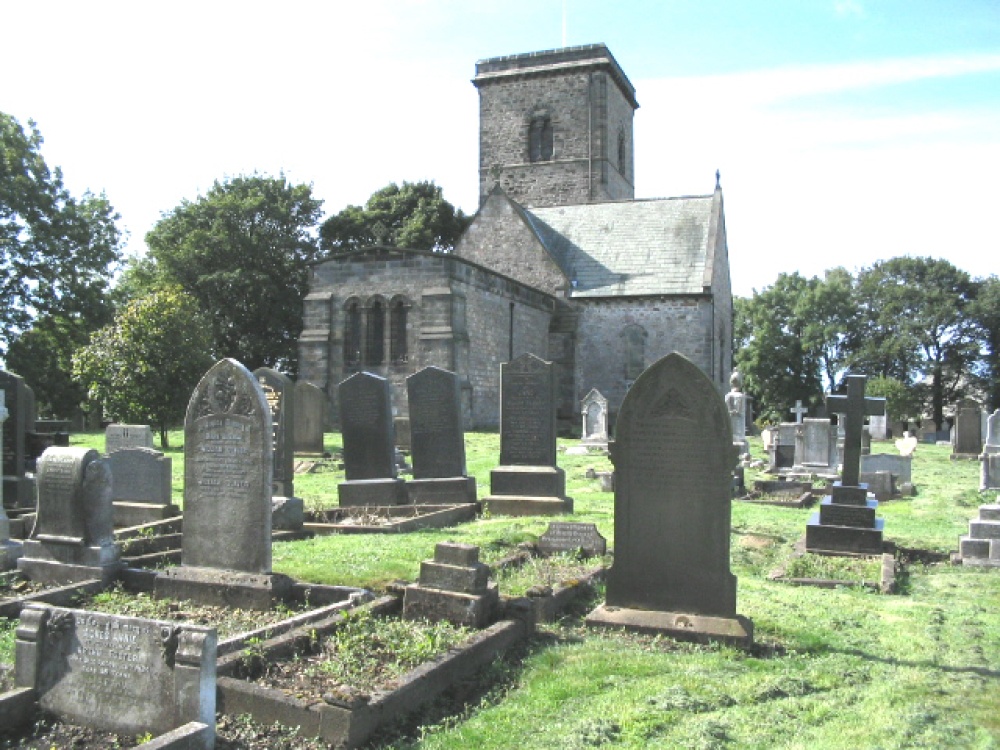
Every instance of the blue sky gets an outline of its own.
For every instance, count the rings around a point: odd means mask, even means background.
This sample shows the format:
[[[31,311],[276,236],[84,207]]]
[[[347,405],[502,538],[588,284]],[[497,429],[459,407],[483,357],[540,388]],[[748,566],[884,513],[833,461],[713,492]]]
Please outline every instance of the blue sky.
[[[360,2],[69,2],[0,0],[4,41],[0,48],[0,111],[39,123],[48,164],[61,166],[71,190],[106,191],[130,236],[130,252],[144,251],[143,236],[163,212],[206,191],[216,179],[256,171],[312,184],[328,215],[365,200],[373,191],[393,181],[434,179],[451,201],[470,213],[477,209],[478,99],[471,80],[477,58],[596,42],[606,42],[637,89],[636,195],[650,197],[710,193],[717,167],[722,173],[734,293],[744,295],[771,284],[781,271],[813,276],[839,264],[853,270],[898,254],[943,257],[976,276],[997,273],[1000,154],[1000,1],[887,0],[689,1],[508,0],[504,4],[451,0],[371,0]]]

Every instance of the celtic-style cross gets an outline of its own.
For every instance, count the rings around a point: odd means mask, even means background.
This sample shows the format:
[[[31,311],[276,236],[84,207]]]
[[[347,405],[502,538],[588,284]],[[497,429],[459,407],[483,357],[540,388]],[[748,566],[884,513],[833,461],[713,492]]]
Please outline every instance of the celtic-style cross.
[[[886,400],[881,398],[864,397],[866,377],[862,375],[847,375],[847,395],[827,395],[826,400],[828,411],[845,415],[845,438],[842,479],[841,484],[845,487],[856,487],[859,483],[861,444],[865,416],[885,415]]]

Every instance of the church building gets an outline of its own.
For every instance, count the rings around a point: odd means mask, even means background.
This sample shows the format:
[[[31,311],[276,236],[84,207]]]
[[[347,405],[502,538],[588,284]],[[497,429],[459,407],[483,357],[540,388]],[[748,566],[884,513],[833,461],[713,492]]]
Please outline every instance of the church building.
[[[467,426],[490,428],[499,424],[500,364],[529,352],[556,363],[560,386],[558,414],[561,425],[578,435],[580,399],[592,389],[600,390],[615,413],[631,384],[650,363],[675,350],[692,360],[725,392],[732,362],[732,300],[722,194],[717,180],[713,194],[637,201],[634,196],[633,116],[638,105],[633,87],[605,45],[590,45],[481,60],[473,82],[480,95],[480,208],[452,253],[431,253],[381,245],[329,257],[314,264],[299,345],[299,378],[324,388],[335,404],[337,383],[361,369],[390,379],[396,415],[406,416],[405,377],[430,364],[459,374]]]

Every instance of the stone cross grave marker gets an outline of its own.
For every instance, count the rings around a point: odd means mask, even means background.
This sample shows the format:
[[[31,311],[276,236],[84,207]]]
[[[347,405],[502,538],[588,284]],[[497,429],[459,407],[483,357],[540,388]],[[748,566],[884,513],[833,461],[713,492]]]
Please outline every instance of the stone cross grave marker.
[[[214,742],[217,638],[215,629],[178,623],[49,606],[29,603],[22,611],[16,634],[16,686],[34,689],[39,709],[65,722],[128,735],[161,735],[184,726],[194,743],[184,747],[210,748]],[[198,726],[185,726],[194,721]]]
[[[752,623],[736,613],[736,578],[730,571],[731,478],[737,459],[727,407],[712,381],[694,363],[674,352],[651,365],[632,385],[621,407],[612,452],[616,475],[615,498],[615,560],[608,575],[606,603],[588,615],[587,624],[663,633],[680,639],[716,640],[745,645],[752,641]]]
[[[797,400],[794,408],[790,409],[790,412],[794,413],[796,417],[796,423],[802,423],[804,417],[808,412],[808,408],[802,405],[801,400]]]
[[[294,384],[287,376],[271,368],[262,367],[255,370],[253,374],[261,386],[270,409],[273,440],[272,447],[273,472],[272,477],[272,495],[278,497],[294,497],[294,443],[293,426],[295,422],[295,400],[293,396]]]
[[[885,414],[886,398],[865,397],[864,393],[866,378],[861,375],[847,375],[847,395],[828,395],[826,401],[830,411],[845,415],[844,423],[844,452],[842,476],[842,486],[847,487],[857,486],[859,481],[862,434],[865,416]]]
[[[152,431],[150,425],[110,424],[105,429],[105,454],[109,455],[124,448],[146,448],[150,449],[154,447]]]
[[[121,567],[120,554],[113,537],[112,474],[106,462],[94,449],[53,447],[46,450],[38,460],[38,504],[37,517],[30,538],[24,542],[22,559],[18,562],[19,569],[32,580],[48,583],[65,584],[91,579],[99,579],[110,582],[117,576]]]

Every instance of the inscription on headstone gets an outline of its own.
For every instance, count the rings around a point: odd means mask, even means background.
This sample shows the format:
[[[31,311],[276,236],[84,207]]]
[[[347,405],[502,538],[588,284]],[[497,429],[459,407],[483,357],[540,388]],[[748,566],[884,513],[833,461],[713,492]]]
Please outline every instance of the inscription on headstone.
[[[152,431],[149,425],[110,424],[105,428],[105,454],[109,455],[116,451],[126,448],[154,448]]]
[[[551,522],[547,529],[539,539],[537,546],[540,552],[546,555],[561,552],[573,552],[580,549],[587,556],[592,557],[605,555],[607,549],[606,540],[600,533],[594,523]]]
[[[556,466],[556,441],[555,386],[553,365],[531,354],[524,354],[511,362],[501,365],[501,465]]]
[[[345,471],[347,481],[358,480],[392,478],[396,476],[389,383],[386,379],[366,372],[359,372],[344,380],[338,387],[341,416]]]
[[[16,685],[36,689],[40,709],[67,722],[130,735],[163,734],[191,721],[211,726],[210,736],[214,736],[215,711],[216,631],[208,628],[147,619],[30,604],[22,611],[16,644],[17,654]]]
[[[456,477],[465,475],[465,450],[458,377],[454,373],[435,367],[427,367],[406,378],[410,419],[411,449],[414,479]]]

